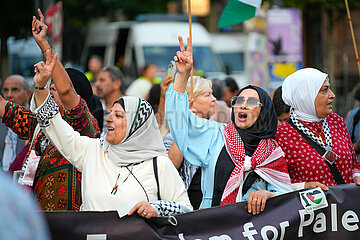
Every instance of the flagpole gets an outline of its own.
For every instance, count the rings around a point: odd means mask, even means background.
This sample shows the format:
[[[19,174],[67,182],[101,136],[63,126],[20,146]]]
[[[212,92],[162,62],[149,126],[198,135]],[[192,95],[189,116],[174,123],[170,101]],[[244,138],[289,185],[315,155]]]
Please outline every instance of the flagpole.
[[[356,42],[353,29],[351,18],[350,12],[348,4],[348,2],[349,1],[345,0],[345,2],[347,13],[350,29],[351,31],[352,39],[354,47],[354,48],[356,59],[357,64],[359,73],[359,78],[360,76],[360,64],[358,54]]]
[[[189,32],[190,42],[192,42],[192,29],[191,24],[192,26],[191,11],[191,0],[188,0],[188,8],[189,24]],[[190,95],[192,100],[194,99],[193,92],[193,66],[192,66],[190,75],[191,77],[191,95]]]

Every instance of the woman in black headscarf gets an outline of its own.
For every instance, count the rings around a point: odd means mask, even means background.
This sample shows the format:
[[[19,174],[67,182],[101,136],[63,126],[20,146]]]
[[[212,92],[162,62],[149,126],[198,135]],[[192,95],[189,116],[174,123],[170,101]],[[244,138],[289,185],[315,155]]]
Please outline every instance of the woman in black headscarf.
[[[187,95],[185,91],[187,81],[192,64],[191,43],[188,41],[188,48],[186,52],[181,38],[179,38],[181,51],[175,56],[178,72],[174,85],[167,91],[165,107],[168,125],[178,147],[189,162],[202,168],[202,186],[203,198],[200,208],[204,208],[242,201],[248,201],[248,212],[257,214],[264,209],[267,198],[292,190],[289,176],[287,170],[283,152],[273,137],[277,129],[277,119],[272,101],[266,92],[261,88],[250,85],[240,90],[236,97],[232,101],[232,123],[225,126],[210,120],[201,119],[195,116],[189,109]]]

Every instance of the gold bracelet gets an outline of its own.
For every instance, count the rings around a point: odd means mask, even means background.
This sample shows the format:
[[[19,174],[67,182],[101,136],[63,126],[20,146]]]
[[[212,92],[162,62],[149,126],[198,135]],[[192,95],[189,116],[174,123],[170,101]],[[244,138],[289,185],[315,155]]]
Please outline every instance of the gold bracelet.
[[[46,51],[51,50],[51,47],[47,48],[46,50],[42,51],[43,55]]]

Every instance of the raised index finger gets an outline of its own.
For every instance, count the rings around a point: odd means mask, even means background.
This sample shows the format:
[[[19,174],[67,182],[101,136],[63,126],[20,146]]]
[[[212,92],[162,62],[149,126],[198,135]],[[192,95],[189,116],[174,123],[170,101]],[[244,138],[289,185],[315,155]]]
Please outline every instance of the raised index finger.
[[[37,9],[40,19],[41,22],[45,23],[45,19],[44,16],[39,8]]]
[[[180,36],[178,36],[179,43],[181,52],[185,52],[185,49],[182,37]]]
[[[193,53],[192,52],[192,42],[190,37],[188,37],[187,40],[187,52]]]

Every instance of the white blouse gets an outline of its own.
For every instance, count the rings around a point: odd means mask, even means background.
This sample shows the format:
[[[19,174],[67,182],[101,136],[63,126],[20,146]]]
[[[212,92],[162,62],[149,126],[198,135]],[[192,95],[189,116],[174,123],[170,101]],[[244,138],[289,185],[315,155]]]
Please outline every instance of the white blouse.
[[[154,201],[158,200],[157,193],[158,191],[153,168],[153,160],[144,158],[144,162],[136,165],[125,167],[116,166],[109,158],[107,153],[103,149],[100,139],[95,139],[84,136],[82,136],[62,119],[51,97],[48,97],[45,102],[34,111],[35,114],[43,131],[60,153],[80,171],[82,172],[82,198],[83,202],[81,210],[92,211],[106,211],[115,210],[121,204],[134,199],[138,201]],[[179,203],[184,207],[184,212],[192,209],[184,184],[177,171],[169,158],[164,156],[159,156],[157,159],[159,186],[161,200],[168,201],[173,201]],[[116,193],[111,193],[116,184],[118,185]]]

